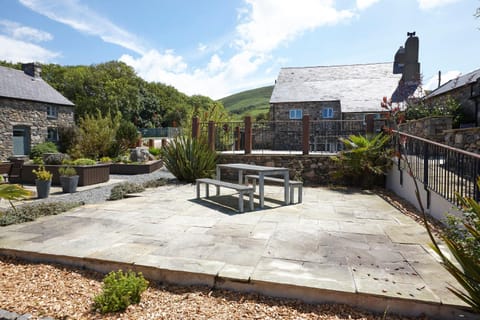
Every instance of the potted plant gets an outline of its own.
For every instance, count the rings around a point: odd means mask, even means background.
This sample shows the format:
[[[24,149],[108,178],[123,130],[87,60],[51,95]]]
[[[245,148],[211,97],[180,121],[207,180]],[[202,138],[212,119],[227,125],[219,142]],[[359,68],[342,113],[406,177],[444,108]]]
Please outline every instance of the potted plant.
[[[60,185],[61,183],[63,193],[75,193],[78,185],[79,180],[79,176],[76,171],[72,166],[63,166],[58,169],[60,176]]]
[[[53,176],[51,172],[46,170],[44,166],[45,165],[40,165],[38,170],[31,171],[35,174],[36,178],[35,182],[37,191],[37,194],[38,198],[47,198],[49,194],[52,180],[52,176]]]

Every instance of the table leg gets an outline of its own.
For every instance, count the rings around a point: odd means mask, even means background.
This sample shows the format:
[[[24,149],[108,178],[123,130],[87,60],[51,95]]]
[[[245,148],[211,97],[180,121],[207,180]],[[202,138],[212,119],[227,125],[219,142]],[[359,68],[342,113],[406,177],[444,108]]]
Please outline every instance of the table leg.
[[[216,169],[216,180],[221,180],[221,171],[219,166],[217,166]],[[218,185],[216,188],[216,195],[219,196],[220,192],[220,188]]]
[[[243,170],[239,170],[238,179],[238,184],[244,184],[243,179]]]
[[[289,195],[290,197],[289,188],[289,174],[288,169],[286,173],[284,173],[284,197],[285,205],[291,204],[290,203]]]
[[[259,175],[259,192],[260,204],[260,208],[264,208],[264,173],[260,172]]]

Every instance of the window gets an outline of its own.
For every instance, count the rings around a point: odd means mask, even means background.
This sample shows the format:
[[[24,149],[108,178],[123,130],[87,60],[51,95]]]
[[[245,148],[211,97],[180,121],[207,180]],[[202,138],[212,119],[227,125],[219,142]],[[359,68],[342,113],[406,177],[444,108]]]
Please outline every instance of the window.
[[[333,118],[333,108],[324,108],[322,111],[322,118]]]
[[[58,140],[58,128],[50,127],[47,130],[47,141],[57,142]]]
[[[56,119],[58,115],[58,108],[55,106],[47,106],[47,118],[54,118]]]
[[[302,119],[302,110],[300,109],[293,109],[289,111],[289,118],[292,119]]]

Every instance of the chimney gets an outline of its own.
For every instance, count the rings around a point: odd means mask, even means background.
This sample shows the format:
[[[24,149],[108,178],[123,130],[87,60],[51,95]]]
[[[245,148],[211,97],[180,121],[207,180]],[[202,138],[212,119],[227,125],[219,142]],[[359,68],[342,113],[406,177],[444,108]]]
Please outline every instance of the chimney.
[[[420,63],[418,62],[419,52],[419,39],[415,36],[415,32],[408,32],[407,35],[408,37],[405,43],[405,47],[400,47],[395,54],[394,67],[393,74],[402,74],[402,80],[407,84],[419,83],[420,79]]]
[[[41,65],[37,63],[32,63],[34,62],[30,63],[22,64],[22,69],[24,72],[26,74],[32,77],[39,78],[41,78]]]

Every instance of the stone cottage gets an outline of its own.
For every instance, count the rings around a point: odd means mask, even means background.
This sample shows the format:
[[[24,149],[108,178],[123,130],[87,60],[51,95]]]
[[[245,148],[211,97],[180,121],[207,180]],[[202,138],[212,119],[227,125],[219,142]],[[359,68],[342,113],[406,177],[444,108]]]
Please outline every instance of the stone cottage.
[[[74,104],[53,88],[41,78],[41,66],[35,63],[23,64],[21,70],[12,69],[0,66],[0,160],[6,160],[12,156],[28,155],[32,146],[47,141],[58,141],[58,127],[63,126],[70,126],[74,124]]]
[[[429,93],[424,99],[426,105],[431,105],[441,104],[450,97],[456,100],[460,104],[465,117],[464,122],[466,127],[478,127],[480,123],[480,112],[479,108],[480,104],[480,68],[471,72],[451,80]]]
[[[381,118],[383,112],[380,103],[384,95],[396,102],[403,102],[417,90],[420,77],[420,65],[418,61],[418,39],[414,33],[409,33],[404,47],[400,47],[396,53],[394,62],[346,65],[305,67],[290,67],[281,69],[275,84],[270,101],[270,116],[272,121],[286,121],[285,126],[276,125],[275,131],[279,141],[288,141],[282,137],[282,129],[286,126],[293,126],[293,120],[300,120],[305,115],[309,115],[311,121],[328,120],[361,120],[359,131],[363,131],[367,114],[374,118]],[[318,149],[322,151],[336,151],[338,146],[338,138],[355,132],[341,132],[343,127],[339,124],[339,130],[329,132],[331,142],[326,142],[326,147]],[[276,148],[282,148],[278,144]]]

